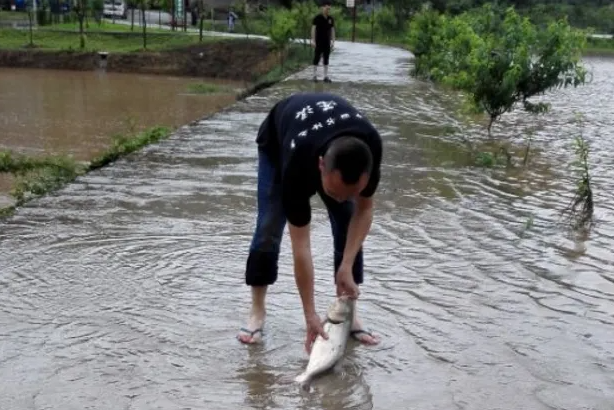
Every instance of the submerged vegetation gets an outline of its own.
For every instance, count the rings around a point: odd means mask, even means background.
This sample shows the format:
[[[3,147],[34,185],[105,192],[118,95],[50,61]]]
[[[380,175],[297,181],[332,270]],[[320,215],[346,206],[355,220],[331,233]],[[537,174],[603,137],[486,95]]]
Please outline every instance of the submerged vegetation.
[[[146,146],[157,143],[164,139],[168,138],[170,134],[170,129],[165,127],[154,127],[142,132],[134,134],[116,136],[113,141],[113,144],[99,156],[90,162],[87,170],[89,171],[100,168],[104,166],[136,151]]]
[[[586,35],[583,31],[571,28],[565,19],[549,23],[546,30],[540,30],[526,18],[521,17],[512,7],[502,11],[488,4],[479,9],[475,9],[453,17],[425,8],[413,18],[407,42],[416,56],[413,75],[431,80],[461,92],[465,95],[469,109],[477,113],[486,113],[489,119],[487,130],[490,137],[494,122],[504,114],[512,111],[520,105],[526,111],[533,114],[546,113],[549,107],[546,103],[531,103],[530,99],[552,89],[584,84],[587,72],[581,62],[582,51],[586,44]]]
[[[0,172],[9,173],[14,176],[14,185],[10,194],[15,200],[15,206],[0,211],[0,216],[10,215],[15,208],[36,197],[42,196],[59,188],[88,172],[106,165],[147,145],[158,142],[168,137],[171,132],[166,128],[156,127],[145,131],[116,137],[111,147],[88,163],[78,162],[68,156],[57,156],[31,157],[8,151],[0,151]],[[240,98],[281,80],[309,63],[312,50],[301,45],[293,44],[292,40],[296,38],[297,14],[275,11],[275,21],[270,28],[271,34],[277,34],[272,46],[277,51],[279,62],[267,73],[257,78],[253,78],[252,86],[236,97]],[[72,50],[78,48],[79,37],[66,32],[37,30],[32,37],[33,44],[40,48]],[[137,38],[98,32],[89,35],[86,48],[95,49],[101,46],[95,40],[105,41],[105,48],[121,51],[131,51],[138,50]],[[200,41],[197,36],[180,33],[160,36],[163,42],[152,44],[147,48],[168,49],[187,43]],[[236,91],[231,86],[203,83],[190,84],[189,91],[197,94],[227,93]],[[27,33],[21,30],[8,29],[0,30],[0,34],[7,33],[3,47],[22,47]]]
[[[589,147],[587,142],[581,134],[575,137],[574,142],[576,160],[573,165],[577,174],[577,182],[576,191],[571,202],[565,211],[568,215],[572,228],[577,229],[588,229],[592,226],[594,209],[593,194],[589,169]]]
[[[55,156],[31,157],[9,151],[0,151],[0,172],[10,173],[16,178],[11,194],[15,200],[15,206],[0,211],[0,216],[8,216],[17,206],[21,206],[30,199],[41,196],[58,189],[82,175],[93,170],[100,168],[148,145],[162,141],[170,135],[170,129],[163,127],[154,127],[142,132],[121,136],[116,136],[110,148],[88,163],[78,162],[68,156],[60,155]]]
[[[413,75],[458,92],[464,101],[463,112],[483,118],[488,139],[477,141],[462,137],[471,152],[472,163],[483,167],[510,166],[514,160],[523,166],[529,165],[532,133],[525,135],[526,146],[511,153],[509,141],[498,141],[496,126],[501,117],[514,111],[521,110],[532,116],[547,114],[550,107],[543,96],[550,90],[581,86],[587,82],[589,73],[582,63],[582,57],[589,48],[603,52],[614,51],[614,40],[589,38],[587,27],[594,26],[600,34],[614,33],[614,8],[590,0],[582,5],[528,3],[524,1],[504,0],[493,4],[468,0],[463,2],[443,0],[429,3],[392,1],[371,11],[357,9],[356,40],[408,46],[415,56]],[[282,7],[270,6],[263,10],[247,12],[246,2],[241,0],[236,8],[240,23],[234,31],[268,36],[280,62],[271,72],[254,80],[255,85],[243,94],[250,93],[270,85],[308,64],[312,51],[307,40],[298,46],[293,40],[309,38],[312,17],[320,10],[314,1],[282,1]],[[119,51],[131,51],[143,49],[166,49],[203,40],[203,29],[226,31],[226,26],[213,18],[215,11],[201,1],[197,18],[200,36],[167,30],[143,28],[142,40],[135,36],[123,36],[104,31],[136,32],[134,20],[129,27],[99,21],[83,29],[83,16],[55,25],[56,29],[69,29],[82,34],[88,32],[86,45],[76,43],[80,38],[63,33],[39,30],[30,35],[32,43],[41,48],[112,48]],[[18,198],[44,191],[89,170],[82,165],[56,158],[55,164],[19,166],[20,171],[5,171],[20,174],[13,194]],[[589,226],[594,211],[588,166],[588,146],[579,136],[575,141],[581,174],[576,194],[568,209],[577,226]],[[352,38],[352,12],[340,2],[335,2],[330,13],[335,17],[337,39]],[[7,30],[5,38],[8,47],[23,47],[27,35],[25,31]],[[119,142],[106,154],[110,161],[119,157],[134,144],[142,143],[131,139]],[[209,94],[226,91],[223,86],[200,83],[188,87],[191,93]],[[0,167],[12,155],[6,152],[7,158],[0,157]],[[104,163],[107,159],[100,158],[89,164]],[[134,3],[145,10],[146,4]],[[67,43],[58,46],[60,38]]]
[[[35,196],[39,196],[58,188],[67,182],[74,180],[77,176],[82,174],[86,169],[86,165],[76,162],[72,158],[64,156],[57,156],[33,158],[24,155],[20,155],[7,151],[0,151],[0,172],[12,173],[15,177],[15,183],[11,193],[15,199],[18,206],[28,199],[28,194]]]
[[[199,82],[188,85],[188,92],[196,94],[208,94],[231,93],[236,90],[232,87],[227,85],[221,84],[217,84],[206,82]]]
[[[280,81],[289,75],[299,70],[308,66],[312,51],[309,49],[305,49],[295,44],[291,44],[286,50],[279,64],[273,67],[273,69],[258,79],[257,79],[256,84],[268,84]]]
[[[521,16],[513,7],[502,8],[487,4],[479,8],[471,9],[456,15],[441,13],[431,8],[425,7],[412,18],[407,42],[415,57],[412,75],[435,83],[459,93],[464,101],[463,111],[474,115],[486,115],[487,144],[493,148],[491,152],[475,150],[475,142],[463,137],[476,165],[484,167],[512,165],[513,155],[508,151],[509,141],[498,141],[492,125],[504,115],[520,108],[532,116],[548,114],[550,106],[542,97],[537,103],[534,98],[543,96],[550,90],[581,86],[587,82],[588,72],[582,62],[582,54],[587,44],[587,31],[571,27],[566,18],[550,21],[543,27],[538,27],[526,17]],[[567,210],[575,228],[589,226],[593,216],[593,203],[588,164],[588,146],[582,138],[578,136],[576,143],[577,164],[581,172],[575,197]],[[526,132],[526,147],[522,152],[522,166],[528,166],[532,132]]]

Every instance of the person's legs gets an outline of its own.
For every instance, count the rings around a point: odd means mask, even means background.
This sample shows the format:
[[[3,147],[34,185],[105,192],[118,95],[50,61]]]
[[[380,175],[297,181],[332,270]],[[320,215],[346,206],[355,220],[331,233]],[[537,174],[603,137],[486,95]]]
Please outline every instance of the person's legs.
[[[281,242],[286,221],[281,200],[281,185],[278,179],[277,170],[265,153],[259,150],[258,157],[257,216],[256,226],[250,247],[245,274],[245,283],[251,287],[252,304],[250,315],[247,326],[241,329],[237,339],[244,343],[254,343],[260,341],[266,314],[265,300],[268,286],[273,284],[277,280],[278,270],[277,265]]]
[[[329,61],[330,52],[330,48],[329,48],[322,50],[323,64],[324,81],[329,82],[331,81],[328,75]]]
[[[317,44],[314,50],[314,55],[312,63],[313,65],[313,81],[317,80],[317,70],[322,54],[322,50]]]
[[[354,211],[354,204],[351,200],[339,203],[323,195],[320,195],[327,208],[331,226],[334,243],[334,274],[336,275],[338,269],[342,261],[345,247],[350,220]],[[362,343],[372,345],[379,343],[379,340],[373,335],[363,329],[357,314],[355,310],[354,320],[352,326],[352,336]],[[361,248],[355,259],[353,266],[353,277],[356,284],[361,285],[364,279],[363,266],[363,252]]]

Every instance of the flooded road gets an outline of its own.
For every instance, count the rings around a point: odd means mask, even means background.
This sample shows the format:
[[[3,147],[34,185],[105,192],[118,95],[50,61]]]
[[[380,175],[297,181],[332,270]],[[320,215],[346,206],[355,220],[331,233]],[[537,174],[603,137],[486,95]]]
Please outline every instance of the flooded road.
[[[216,111],[234,101],[234,94],[216,95],[199,95],[190,93],[190,85],[203,80],[192,78],[110,73],[101,70],[83,72],[62,70],[16,69],[0,68],[0,149],[12,149],[31,154],[72,154],[77,160],[88,160],[108,146],[114,134],[126,134],[134,127],[139,130],[154,125],[179,126],[201,118],[207,113]],[[223,83],[238,87],[238,83]]]
[[[233,339],[247,316],[249,294],[242,277],[255,218],[256,161],[255,134],[268,109],[278,99],[297,90],[325,89],[308,81],[310,69],[211,118],[180,130],[172,139],[82,178],[54,195],[33,202],[0,225],[0,409],[326,409],[517,410],[521,409],[612,410],[614,401],[614,228],[614,187],[610,153],[614,147],[614,105],[614,61],[591,59],[595,82],[580,89],[555,93],[551,115],[537,119],[518,113],[506,117],[493,131],[519,144],[529,128],[534,134],[535,154],[528,169],[489,170],[467,167],[458,134],[477,139],[485,135],[484,127],[460,126],[449,111],[453,99],[429,85],[407,78],[408,55],[401,50],[340,42],[330,61],[334,83],[324,87],[353,101],[380,128],[385,141],[385,162],[373,228],[365,248],[366,278],[359,305],[365,324],[384,339],[375,349],[351,345],[342,375],[320,380],[311,395],[303,395],[288,381],[305,367],[303,317],[292,273],[288,236],[283,241],[279,280],[270,292],[265,345],[246,348]],[[568,168],[573,159],[574,111],[585,114],[584,136],[593,144],[591,159],[598,225],[585,240],[569,239],[556,223],[575,188]],[[332,237],[324,209],[315,197],[312,239],[316,272],[316,301],[322,313],[332,298]],[[534,220],[531,229],[524,231],[528,218]]]

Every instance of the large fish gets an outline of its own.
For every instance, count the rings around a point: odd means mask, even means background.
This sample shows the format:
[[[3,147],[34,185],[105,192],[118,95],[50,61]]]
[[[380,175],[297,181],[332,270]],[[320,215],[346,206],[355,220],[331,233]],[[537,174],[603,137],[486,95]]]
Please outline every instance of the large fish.
[[[335,367],[343,358],[350,334],[355,305],[355,301],[343,296],[337,298],[329,307],[326,320],[323,325],[323,329],[328,335],[328,341],[318,335],[313,344],[308,364],[306,370],[295,378],[295,381],[300,384],[305,388],[308,388],[310,381],[315,377]]]

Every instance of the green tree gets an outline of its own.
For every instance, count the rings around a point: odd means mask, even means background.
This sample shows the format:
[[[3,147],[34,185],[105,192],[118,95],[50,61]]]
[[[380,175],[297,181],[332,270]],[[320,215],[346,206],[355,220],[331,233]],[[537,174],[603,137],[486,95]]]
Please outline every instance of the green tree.
[[[287,48],[290,42],[294,39],[295,35],[294,31],[297,23],[291,11],[285,8],[281,8],[272,13],[272,21],[268,34],[275,50],[279,53],[280,63],[283,70]]]
[[[397,33],[406,31],[406,20],[400,20],[391,6],[387,5],[378,9],[374,9],[371,15],[372,17],[372,30],[377,26],[379,32],[385,36],[391,36]]]
[[[26,0],[26,8],[28,17],[29,31],[29,47],[34,47],[33,36],[33,31],[34,19],[35,17],[33,11],[33,6],[32,2],[35,0]]]
[[[135,9],[138,5],[137,0],[126,0],[126,7],[130,8],[131,20],[131,26],[130,31],[134,31],[135,11]]]
[[[249,38],[249,35],[253,33],[252,15],[250,12],[248,2],[245,0],[240,0],[234,4],[234,7],[237,12],[238,17],[241,25],[245,33],[247,38]]]
[[[146,25],[147,27],[146,20],[147,0],[139,0],[140,6],[141,21],[142,29],[143,45],[143,49],[146,50],[147,48],[147,34]]]
[[[312,22],[314,17],[318,12],[318,8],[313,0],[306,0],[304,1],[295,1],[292,5],[292,13],[293,17],[296,21],[296,33],[298,37],[302,38],[304,47],[308,47],[310,43]]]
[[[102,21],[103,14],[104,4],[103,0],[91,0],[91,5],[95,20],[98,25],[101,25]]]
[[[76,0],[74,10],[78,20],[79,24],[80,49],[85,49],[86,38],[84,25],[87,12],[87,0]]]
[[[549,106],[543,103],[533,104],[529,99],[554,88],[582,85],[585,81],[586,71],[581,62],[581,53],[586,43],[586,33],[570,27],[566,20],[551,22],[545,30],[540,30],[526,18],[521,17],[511,6],[502,15],[488,5],[478,9],[454,17],[442,15],[427,9],[414,18],[409,36],[409,44],[416,54],[416,67],[414,74],[424,76],[465,93],[472,107],[479,112],[486,112],[489,116],[488,132],[490,136],[493,123],[502,115],[513,110],[519,103],[529,113],[545,113]]]
[[[196,0],[194,3],[196,7],[198,20],[199,30],[199,42],[203,43],[202,42],[203,40],[204,22],[207,16],[208,11],[205,2],[205,0]]]
[[[444,39],[442,38],[444,22],[444,16],[434,10],[427,7],[422,7],[424,8],[411,19],[407,42],[415,57],[412,74],[418,77],[422,77],[430,79],[430,72],[434,65],[432,61],[438,54],[443,53],[440,49]]]

